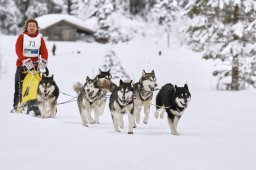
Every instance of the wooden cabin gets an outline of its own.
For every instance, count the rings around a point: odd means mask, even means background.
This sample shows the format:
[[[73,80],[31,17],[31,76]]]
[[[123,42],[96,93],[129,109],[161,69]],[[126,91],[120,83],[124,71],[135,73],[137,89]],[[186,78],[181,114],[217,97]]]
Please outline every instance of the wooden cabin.
[[[79,19],[73,16],[72,16],[65,14],[48,14],[50,15],[46,15],[36,18],[38,22],[40,29],[40,31],[43,35],[44,36],[48,37],[48,40],[57,41],[74,41],[83,39],[90,41],[93,39],[95,39],[94,35],[94,31],[92,29],[92,25],[89,24],[93,22],[87,22]]]

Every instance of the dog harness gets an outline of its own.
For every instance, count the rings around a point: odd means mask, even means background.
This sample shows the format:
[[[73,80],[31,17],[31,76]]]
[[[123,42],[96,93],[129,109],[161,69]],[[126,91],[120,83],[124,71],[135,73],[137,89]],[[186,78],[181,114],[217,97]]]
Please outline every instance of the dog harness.
[[[152,98],[153,94],[153,92],[152,91],[148,91],[144,90],[143,84],[140,82],[139,83],[139,93],[138,91],[139,96],[142,101],[146,101]],[[145,99],[143,98],[141,93],[144,91],[146,94]]]

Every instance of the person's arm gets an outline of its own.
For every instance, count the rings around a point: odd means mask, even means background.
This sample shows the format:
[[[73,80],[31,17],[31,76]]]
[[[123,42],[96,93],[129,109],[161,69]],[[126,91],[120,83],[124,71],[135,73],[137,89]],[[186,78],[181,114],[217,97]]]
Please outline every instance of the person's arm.
[[[41,41],[40,53],[42,58],[42,59],[47,60],[48,58],[48,51],[44,40],[42,36]]]
[[[16,42],[16,53],[20,61],[23,61],[24,58],[23,53],[23,34],[19,35],[19,36]]]

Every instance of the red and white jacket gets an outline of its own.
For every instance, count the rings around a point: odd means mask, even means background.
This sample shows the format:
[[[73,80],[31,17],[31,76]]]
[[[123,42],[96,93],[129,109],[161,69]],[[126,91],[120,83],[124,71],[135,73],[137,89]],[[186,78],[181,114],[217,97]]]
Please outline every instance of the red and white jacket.
[[[22,61],[25,59],[30,58],[33,62],[37,62],[39,58],[38,58],[40,54],[42,59],[47,60],[48,58],[48,53],[45,42],[43,38],[44,37],[39,37],[41,38],[41,42],[39,42],[40,47],[39,48],[39,55],[35,57],[36,56],[29,56],[31,55],[26,56],[25,51],[24,44],[27,44],[27,42],[24,42],[24,33],[25,35],[26,33],[25,37],[27,35],[25,38],[29,38],[37,40],[36,39],[39,35],[38,33],[31,35],[28,34],[28,32],[24,32],[22,35],[21,33],[17,39],[16,44],[16,53],[18,57],[17,61],[16,62],[16,66],[20,67],[21,65],[22,67]],[[33,43],[32,45],[34,45]]]

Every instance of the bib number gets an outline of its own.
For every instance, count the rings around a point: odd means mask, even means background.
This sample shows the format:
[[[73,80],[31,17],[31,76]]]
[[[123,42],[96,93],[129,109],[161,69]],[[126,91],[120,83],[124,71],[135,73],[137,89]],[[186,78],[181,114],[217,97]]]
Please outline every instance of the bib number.
[[[29,47],[35,47],[35,41],[29,41]]]

